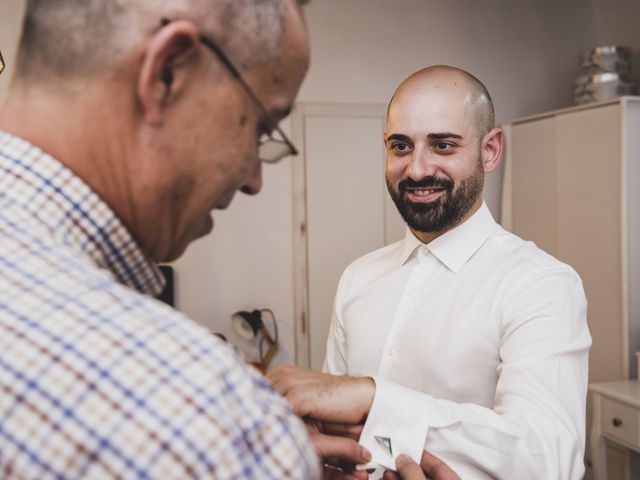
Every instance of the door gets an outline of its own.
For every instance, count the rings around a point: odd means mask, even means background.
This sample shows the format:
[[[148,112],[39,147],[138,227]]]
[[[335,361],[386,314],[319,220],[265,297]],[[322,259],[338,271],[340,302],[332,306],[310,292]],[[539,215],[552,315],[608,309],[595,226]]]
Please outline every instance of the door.
[[[347,265],[362,255],[402,238],[404,231],[404,225],[387,192],[384,177],[384,150],[383,137],[386,111],[383,106],[302,104],[298,106],[292,118],[292,130],[297,142],[302,145],[303,161],[294,163],[294,179],[295,273],[294,280],[296,284],[295,300],[297,335],[296,359],[298,364],[318,370],[322,367],[334,296],[340,275]]]

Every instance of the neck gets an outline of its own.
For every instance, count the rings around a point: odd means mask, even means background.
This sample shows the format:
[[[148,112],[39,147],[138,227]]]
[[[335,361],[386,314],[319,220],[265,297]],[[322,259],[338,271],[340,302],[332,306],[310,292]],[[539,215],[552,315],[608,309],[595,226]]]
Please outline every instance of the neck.
[[[482,204],[482,197],[480,196],[473,205],[463,216],[458,222],[451,226],[436,232],[422,232],[411,228],[412,233],[424,244],[428,244],[437,238],[461,225],[469,219],[474,213],[478,211]]]
[[[127,224],[131,219],[131,212],[127,211],[131,188],[129,181],[131,176],[126,159],[131,152],[127,152],[127,137],[133,129],[123,123],[120,118],[116,118],[112,112],[122,112],[122,100],[91,87],[74,91],[50,91],[46,88],[31,86],[27,84],[11,90],[0,113],[0,129],[25,139],[58,160],[91,187],[115,212]],[[109,98],[109,104],[105,105],[105,98]]]

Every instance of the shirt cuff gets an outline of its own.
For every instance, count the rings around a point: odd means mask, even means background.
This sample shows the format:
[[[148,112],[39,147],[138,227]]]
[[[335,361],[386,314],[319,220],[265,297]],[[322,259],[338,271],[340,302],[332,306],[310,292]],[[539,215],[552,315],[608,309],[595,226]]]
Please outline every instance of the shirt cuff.
[[[395,458],[400,454],[405,454],[411,457],[415,462],[420,463],[429,427],[427,405],[427,395],[394,383],[374,377],[376,388],[371,408],[360,438],[360,444],[369,450],[372,455],[371,463],[357,468],[369,468],[380,466],[395,471]]]

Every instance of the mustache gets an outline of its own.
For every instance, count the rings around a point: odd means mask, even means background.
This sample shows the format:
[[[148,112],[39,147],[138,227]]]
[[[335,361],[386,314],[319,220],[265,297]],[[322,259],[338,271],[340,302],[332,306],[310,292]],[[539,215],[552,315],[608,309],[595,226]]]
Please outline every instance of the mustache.
[[[452,180],[431,176],[429,176],[417,181],[415,181],[409,178],[406,178],[399,182],[398,187],[399,192],[403,193],[407,191],[407,189],[418,189],[439,188],[443,188],[449,191],[453,189],[454,184]]]

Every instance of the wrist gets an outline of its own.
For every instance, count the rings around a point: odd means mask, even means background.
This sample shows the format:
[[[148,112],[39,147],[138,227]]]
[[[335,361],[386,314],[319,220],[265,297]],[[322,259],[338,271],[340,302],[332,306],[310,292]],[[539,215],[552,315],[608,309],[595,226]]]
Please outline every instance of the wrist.
[[[375,394],[376,387],[374,379],[371,377],[358,377],[359,384],[359,388],[361,392],[359,398],[361,399],[360,406],[362,414],[362,420],[364,421],[370,412],[373,401]]]

